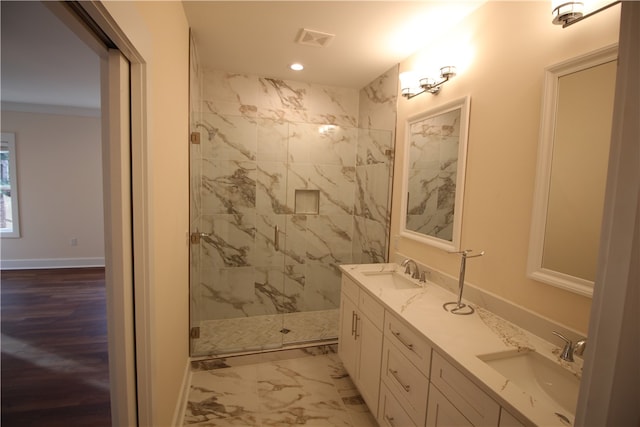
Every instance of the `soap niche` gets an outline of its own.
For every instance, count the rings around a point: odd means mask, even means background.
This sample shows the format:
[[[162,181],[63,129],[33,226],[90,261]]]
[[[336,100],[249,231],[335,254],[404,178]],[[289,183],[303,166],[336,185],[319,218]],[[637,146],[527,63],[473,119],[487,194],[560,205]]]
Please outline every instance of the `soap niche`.
[[[306,214],[315,215],[319,214],[319,190],[295,189],[295,214]]]

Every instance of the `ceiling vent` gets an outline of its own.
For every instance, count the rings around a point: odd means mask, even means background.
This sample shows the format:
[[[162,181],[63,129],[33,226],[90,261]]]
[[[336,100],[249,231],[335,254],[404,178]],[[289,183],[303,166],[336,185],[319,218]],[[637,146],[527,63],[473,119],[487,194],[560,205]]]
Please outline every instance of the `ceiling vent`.
[[[302,28],[298,37],[296,41],[300,44],[318,47],[326,47],[335,36],[335,35],[307,29]]]

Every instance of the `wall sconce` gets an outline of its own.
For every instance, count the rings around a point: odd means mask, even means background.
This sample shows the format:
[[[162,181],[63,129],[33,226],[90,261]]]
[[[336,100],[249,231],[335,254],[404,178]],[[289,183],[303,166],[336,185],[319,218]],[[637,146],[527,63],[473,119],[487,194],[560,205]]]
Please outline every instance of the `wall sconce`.
[[[428,92],[434,95],[438,94],[441,89],[441,85],[448,81],[456,75],[456,66],[445,66],[440,69],[440,79],[438,80],[428,77],[416,78],[416,74],[410,71],[400,74],[401,88],[401,93],[403,97],[410,99],[424,92]]]
[[[621,2],[620,0],[612,2],[596,10],[585,15],[583,13],[584,3],[582,2],[561,0],[553,0],[552,3],[553,24],[560,25],[564,28],[598,13],[611,7]]]
[[[583,12],[584,6],[583,2],[566,1],[560,0],[552,3],[552,12],[553,18],[552,23],[558,25],[563,25],[569,22],[577,19],[583,17]]]

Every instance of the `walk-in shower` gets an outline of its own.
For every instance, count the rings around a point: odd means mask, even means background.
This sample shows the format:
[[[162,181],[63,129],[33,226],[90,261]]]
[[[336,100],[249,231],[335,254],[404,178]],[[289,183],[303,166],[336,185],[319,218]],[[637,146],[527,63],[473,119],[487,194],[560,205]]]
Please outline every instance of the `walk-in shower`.
[[[386,261],[388,256],[390,187],[393,162],[397,68],[393,68],[361,91],[201,69],[192,48],[191,95],[191,231],[191,352],[194,357],[267,350],[337,338],[340,297],[340,264]]]

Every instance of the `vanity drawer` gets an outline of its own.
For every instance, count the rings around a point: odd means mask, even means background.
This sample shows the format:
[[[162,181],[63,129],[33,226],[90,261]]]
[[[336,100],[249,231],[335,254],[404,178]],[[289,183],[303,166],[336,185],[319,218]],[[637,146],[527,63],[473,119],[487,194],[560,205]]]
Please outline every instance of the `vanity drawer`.
[[[342,275],[342,287],[341,291],[354,302],[357,303],[359,296],[359,287],[356,282],[351,279],[345,275]]]
[[[387,312],[385,323],[384,335],[413,363],[422,373],[428,377],[429,373],[431,356],[431,347],[425,338],[411,329],[403,322]]]
[[[379,413],[379,417],[378,422],[381,427],[418,427],[407,413],[399,402],[383,383],[380,390]]]
[[[384,307],[374,298],[365,292],[363,290],[360,294],[358,302],[358,307],[363,314],[367,316],[378,329],[382,330],[384,323]]]
[[[431,383],[429,395],[429,404],[427,414],[426,427],[475,427],[472,423],[468,421],[448,399],[435,387]]]
[[[403,405],[405,409],[417,425],[424,425],[425,421],[428,391],[429,382],[427,377],[423,374],[392,344],[388,338],[385,338],[382,365],[381,376],[388,389],[392,391],[396,397]]]
[[[499,424],[499,427],[525,427],[524,424],[517,419],[507,411],[503,408],[501,408],[501,412]]]
[[[473,425],[480,426],[497,426],[499,421],[500,407],[497,403],[457,369],[436,352],[433,351],[431,377],[431,381],[447,398]]]

